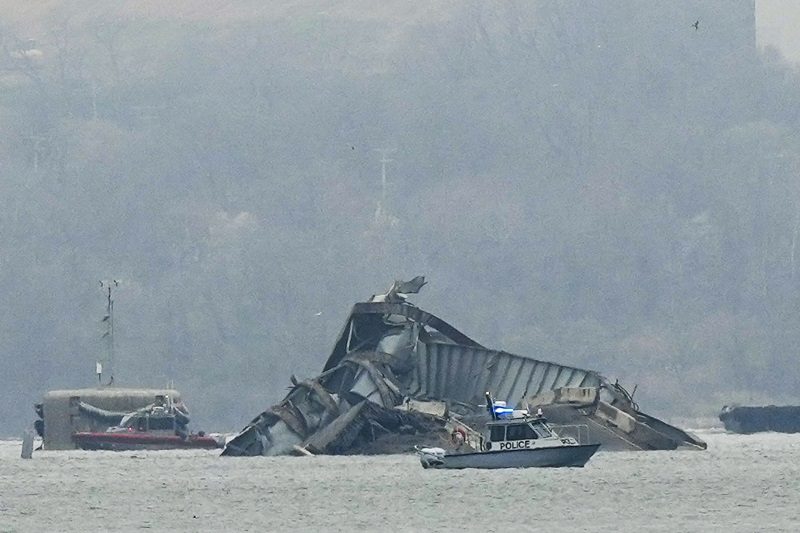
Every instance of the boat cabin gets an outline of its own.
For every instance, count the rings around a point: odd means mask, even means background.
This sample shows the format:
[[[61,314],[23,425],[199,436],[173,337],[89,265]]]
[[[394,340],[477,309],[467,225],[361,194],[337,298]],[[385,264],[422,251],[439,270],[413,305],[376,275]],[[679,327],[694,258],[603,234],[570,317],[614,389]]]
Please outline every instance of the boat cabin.
[[[578,445],[577,441],[571,437],[561,438],[553,432],[543,417],[516,418],[496,420],[488,423],[489,439],[485,444],[485,449],[495,451],[528,449],[535,448],[568,445]]]
[[[495,442],[529,440],[552,437],[552,432],[543,419],[523,419],[515,421],[501,421],[489,423],[490,441]]]
[[[499,446],[499,449],[508,449],[529,448],[536,444],[532,442],[539,439],[552,438],[553,434],[546,422],[544,418],[524,418],[522,419],[500,420],[488,423],[489,435],[489,442]]]
[[[127,415],[123,418],[118,427],[141,432],[164,431],[168,431],[174,433],[177,428],[176,419],[174,415],[167,413],[157,413],[145,411],[138,411]]]
[[[553,432],[547,423],[540,408],[533,417],[527,409],[515,409],[508,407],[505,401],[494,400],[487,391],[486,396],[487,408],[493,419],[487,425],[489,432],[489,440],[482,445],[483,449],[494,451],[515,450],[568,445],[578,445],[577,441],[570,437],[562,438]]]

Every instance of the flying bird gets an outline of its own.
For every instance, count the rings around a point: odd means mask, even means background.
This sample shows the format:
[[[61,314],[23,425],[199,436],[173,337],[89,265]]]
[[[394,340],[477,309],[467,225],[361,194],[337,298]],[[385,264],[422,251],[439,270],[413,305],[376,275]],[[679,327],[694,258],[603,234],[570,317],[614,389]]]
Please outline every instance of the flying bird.
[[[699,27],[699,19],[691,26],[697,31]]]

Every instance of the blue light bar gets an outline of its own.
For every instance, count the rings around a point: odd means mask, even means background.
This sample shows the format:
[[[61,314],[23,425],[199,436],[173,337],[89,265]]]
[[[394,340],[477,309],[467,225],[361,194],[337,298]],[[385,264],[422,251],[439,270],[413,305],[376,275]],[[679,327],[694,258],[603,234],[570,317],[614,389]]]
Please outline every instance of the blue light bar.
[[[505,418],[512,415],[514,409],[512,408],[503,407],[499,406],[495,406],[493,410],[494,410],[494,412],[498,418]]]

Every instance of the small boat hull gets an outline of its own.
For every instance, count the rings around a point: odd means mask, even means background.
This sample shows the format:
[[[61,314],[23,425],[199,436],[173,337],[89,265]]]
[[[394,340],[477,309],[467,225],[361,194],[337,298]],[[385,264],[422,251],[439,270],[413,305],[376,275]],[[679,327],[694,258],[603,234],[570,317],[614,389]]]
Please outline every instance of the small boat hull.
[[[221,448],[220,442],[209,436],[190,435],[185,438],[175,435],[154,435],[142,432],[111,433],[89,432],[80,432],[73,434],[73,440],[77,447],[86,450],[103,450],[118,451],[141,450],[190,449],[206,449]]]
[[[583,467],[599,448],[599,444],[579,445],[548,447],[529,449],[478,452],[472,453],[435,455],[420,453],[420,460],[424,468],[462,469],[467,468],[492,469],[507,468],[548,467]]]

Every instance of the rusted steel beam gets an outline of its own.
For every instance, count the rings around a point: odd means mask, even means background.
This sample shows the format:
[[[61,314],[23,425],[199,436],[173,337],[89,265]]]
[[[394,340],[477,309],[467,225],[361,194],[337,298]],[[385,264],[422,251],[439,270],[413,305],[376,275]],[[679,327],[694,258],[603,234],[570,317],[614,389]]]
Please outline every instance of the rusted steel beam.
[[[310,432],[304,415],[289,399],[271,408],[270,411],[276,415],[287,424],[290,429],[302,438],[306,438]]]
[[[446,322],[436,316],[408,303],[368,302],[361,302],[354,305],[345,326],[341,332],[332,352],[323,369],[328,370],[336,366],[348,354],[347,345],[352,323],[358,316],[371,315],[400,315],[420,324],[429,326],[435,329],[457,344],[470,347],[483,347],[481,345]],[[387,331],[390,326],[386,326]]]
[[[367,372],[378,391],[381,398],[382,403],[384,407],[392,407],[398,404],[402,398],[398,398],[394,393],[387,385],[385,381],[385,377],[381,371],[370,361],[366,359],[361,359],[351,360],[348,358],[343,362],[357,365]]]
[[[483,346],[440,318],[417,307],[407,303],[367,302],[362,302],[354,304],[352,313],[353,315],[362,314],[392,314],[401,315],[411,319],[421,324],[429,325],[455,342],[459,344],[467,346],[481,347]]]
[[[338,416],[340,412],[339,408],[332,396],[317,380],[305,380],[297,384],[298,387],[306,388],[313,392],[327,412],[334,416]]]

